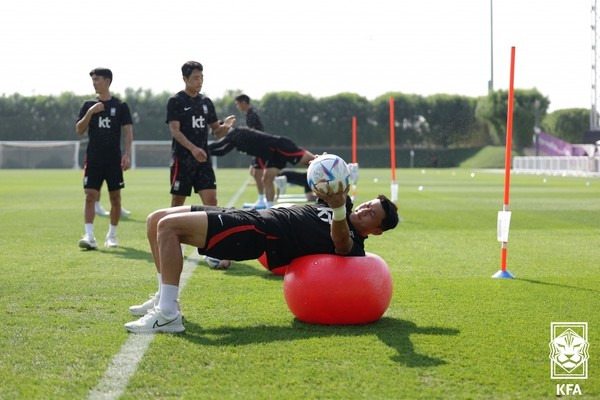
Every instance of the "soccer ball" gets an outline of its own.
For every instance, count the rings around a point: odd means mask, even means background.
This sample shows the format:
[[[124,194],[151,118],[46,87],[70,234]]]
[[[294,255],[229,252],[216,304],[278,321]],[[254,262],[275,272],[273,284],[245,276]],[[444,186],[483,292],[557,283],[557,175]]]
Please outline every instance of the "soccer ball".
[[[337,192],[341,186],[344,191],[349,186],[350,180],[350,171],[345,161],[341,158],[333,154],[325,154],[320,156],[319,156],[310,163],[307,172],[307,180],[308,184],[313,191],[317,189],[327,191],[327,184],[329,184],[332,189]]]

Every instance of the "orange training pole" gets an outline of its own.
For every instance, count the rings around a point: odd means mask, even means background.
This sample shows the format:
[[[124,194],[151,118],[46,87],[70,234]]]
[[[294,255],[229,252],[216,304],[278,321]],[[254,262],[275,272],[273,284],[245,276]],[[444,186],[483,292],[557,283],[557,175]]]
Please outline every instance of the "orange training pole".
[[[511,162],[512,134],[513,126],[513,115],[514,93],[514,76],[515,54],[515,49],[514,45],[511,49],[510,83],[509,88],[508,99],[507,122],[506,147],[505,158],[505,173],[504,196],[504,205],[507,209],[509,205],[510,178]]]
[[[508,96],[507,119],[505,162],[504,197],[503,209],[498,216],[498,240],[502,242],[501,249],[501,269],[491,277],[498,278],[515,278],[507,269],[507,250],[508,234],[511,214],[509,210],[510,177],[511,169],[511,156],[512,142],[513,120],[514,90],[515,47],[513,46],[511,50],[510,80]]]
[[[391,162],[392,178],[392,182],[395,183],[396,181],[396,173],[395,168],[396,170],[395,149],[395,127],[394,104],[394,100],[391,96],[389,100],[390,116],[390,142]]]
[[[352,117],[352,163],[357,163],[357,122],[356,117]]]
[[[391,192],[391,196],[390,200],[395,203],[398,199],[398,186],[396,182],[396,169],[395,146],[395,126],[394,103],[394,98],[390,97],[389,101],[390,115],[390,144],[391,166],[392,175]]]

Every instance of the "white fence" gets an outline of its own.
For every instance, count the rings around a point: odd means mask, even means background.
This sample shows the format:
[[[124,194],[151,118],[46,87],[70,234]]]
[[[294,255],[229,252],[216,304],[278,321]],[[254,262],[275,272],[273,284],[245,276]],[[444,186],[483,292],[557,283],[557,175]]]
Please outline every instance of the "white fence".
[[[520,156],[512,158],[512,171],[515,173],[561,176],[574,176],[587,177],[600,176],[600,156],[593,157],[581,156]]]

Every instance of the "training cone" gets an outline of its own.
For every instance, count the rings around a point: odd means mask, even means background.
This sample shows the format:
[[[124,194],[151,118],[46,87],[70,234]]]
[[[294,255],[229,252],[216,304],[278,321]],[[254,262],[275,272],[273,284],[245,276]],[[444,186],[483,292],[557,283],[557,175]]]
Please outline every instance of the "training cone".
[[[500,270],[493,275],[492,274],[492,278],[507,279],[513,279],[516,277],[509,272],[510,271],[504,270]]]

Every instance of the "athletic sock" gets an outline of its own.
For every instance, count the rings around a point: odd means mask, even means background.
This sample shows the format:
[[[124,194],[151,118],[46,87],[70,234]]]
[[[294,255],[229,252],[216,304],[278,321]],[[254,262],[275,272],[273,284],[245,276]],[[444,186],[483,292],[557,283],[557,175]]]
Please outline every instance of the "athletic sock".
[[[116,236],[117,226],[111,224],[109,227],[109,231],[107,235],[107,237],[114,237]]]
[[[179,287],[177,286],[165,284],[161,284],[159,306],[162,312],[167,316],[172,316],[176,315],[177,311],[177,302]]]
[[[265,203],[265,196],[264,194],[260,194],[259,193],[257,202],[260,203]]]
[[[268,201],[265,203],[267,208],[269,208],[273,207],[274,203],[273,201]]]
[[[162,281],[161,273],[157,273],[158,285],[158,289],[155,296],[158,298],[160,298],[161,291],[161,287]]]
[[[86,223],[85,226],[85,230],[86,234],[92,238],[94,238],[94,228],[93,224],[90,224]]]

